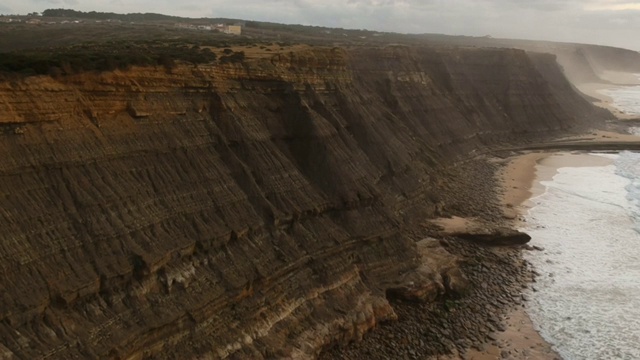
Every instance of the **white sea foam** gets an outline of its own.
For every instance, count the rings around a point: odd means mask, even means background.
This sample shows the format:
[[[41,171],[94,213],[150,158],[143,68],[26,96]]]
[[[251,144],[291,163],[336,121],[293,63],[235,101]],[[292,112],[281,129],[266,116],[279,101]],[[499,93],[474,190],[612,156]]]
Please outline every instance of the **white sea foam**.
[[[640,153],[623,152],[618,155],[606,155],[614,160],[614,164],[607,166],[561,168],[551,181],[543,182],[547,192],[531,200],[538,204],[529,211],[527,230],[533,238],[531,243],[545,247],[545,251],[527,253],[528,259],[540,274],[535,285],[536,291],[531,292],[528,310],[534,323],[546,339],[553,344],[560,355],[566,360],[589,359],[640,359]],[[626,86],[603,91],[622,112],[640,115],[640,86]],[[640,135],[640,127],[634,133]]]
[[[623,112],[632,115],[640,115],[640,86],[622,86],[616,88],[601,90],[601,93],[612,98],[614,106]]]
[[[529,253],[528,258],[540,274],[535,285],[537,291],[531,293],[528,311],[543,336],[552,343],[563,359],[640,359],[640,233],[633,230],[637,225],[634,220],[640,213],[638,206],[640,196],[640,154],[624,153],[616,157],[616,166],[561,168],[551,181],[542,183],[548,188],[544,194],[533,199],[537,205],[531,209],[528,218],[529,226],[527,230],[533,238],[532,244],[544,247],[546,251]]]

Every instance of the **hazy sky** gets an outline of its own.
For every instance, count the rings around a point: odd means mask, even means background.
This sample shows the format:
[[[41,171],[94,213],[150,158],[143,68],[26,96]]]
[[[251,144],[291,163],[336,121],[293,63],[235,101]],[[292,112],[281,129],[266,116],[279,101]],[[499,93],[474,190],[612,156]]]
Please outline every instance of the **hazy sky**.
[[[612,0],[539,0],[535,1],[517,0],[321,0],[160,0],[1,0],[0,13],[24,13],[43,10],[49,8],[70,8],[86,11],[102,11],[123,13],[134,12],[151,12],[191,17],[225,17],[299,24],[303,24],[409,33],[441,33],[455,35],[489,35],[500,37],[552,40],[603,44],[640,50],[640,1]]]

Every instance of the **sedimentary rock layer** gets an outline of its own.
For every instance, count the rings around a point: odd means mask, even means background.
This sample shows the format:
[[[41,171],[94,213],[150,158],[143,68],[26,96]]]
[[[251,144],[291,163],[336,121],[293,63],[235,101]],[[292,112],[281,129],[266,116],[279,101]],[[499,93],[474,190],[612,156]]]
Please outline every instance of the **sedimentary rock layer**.
[[[571,90],[551,56],[528,54],[519,50],[437,49],[393,46],[380,49],[308,48],[247,61],[242,64],[180,66],[169,71],[163,68],[135,68],[125,72],[74,75],[59,78],[33,77],[0,81],[0,227],[0,355],[5,358],[141,358],[152,356],[189,358],[194,356],[263,358],[314,356],[324,344],[354,340],[378,322],[396,317],[384,294],[398,277],[418,267],[415,243],[404,235],[418,220],[447,209],[447,195],[441,191],[441,172],[451,163],[483,151],[557,133],[595,126],[608,114],[591,106]]]

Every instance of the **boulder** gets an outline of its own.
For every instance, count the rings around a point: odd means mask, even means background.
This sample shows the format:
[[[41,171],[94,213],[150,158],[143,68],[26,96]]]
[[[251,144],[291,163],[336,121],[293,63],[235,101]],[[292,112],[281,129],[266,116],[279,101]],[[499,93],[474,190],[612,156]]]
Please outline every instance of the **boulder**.
[[[426,238],[416,243],[420,264],[418,268],[399,277],[394,284],[391,285],[386,289],[387,297],[397,298],[410,301],[423,302],[430,302],[445,294],[453,296],[458,296],[463,294],[468,286],[468,281],[460,268],[461,259],[457,256],[448,252],[441,241],[431,238]]]

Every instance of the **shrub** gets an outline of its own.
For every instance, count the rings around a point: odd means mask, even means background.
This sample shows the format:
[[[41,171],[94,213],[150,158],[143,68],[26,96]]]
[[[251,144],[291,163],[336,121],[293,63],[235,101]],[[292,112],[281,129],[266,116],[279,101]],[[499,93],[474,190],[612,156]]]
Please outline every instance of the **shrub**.
[[[169,45],[158,42],[147,41],[145,42],[108,42],[100,44],[86,44],[61,48],[11,52],[0,54],[0,72],[11,73],[19,73],[27,75],[46,74],[57,76],[84,71],[111,71],[117,69],[128,69],[132,66],[149,66],[160,65],[169,70],[174,67],[176,61],[185,61],[196,64],[216,61],[216,55],[207,48],[180,46],[173,44]]]
[[[236,52],[231,55],[227,55],[220,57],[220,62],[221,64],[232,63],[239,63],[243,62],[245,58],[245,53],[242,51],[238,51],[240,52]]]

